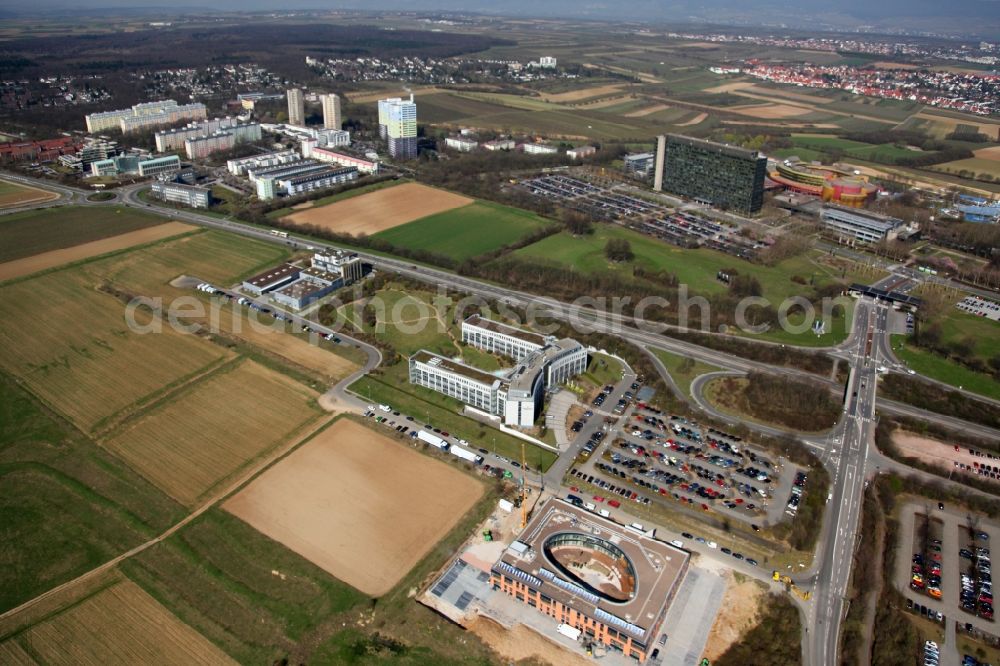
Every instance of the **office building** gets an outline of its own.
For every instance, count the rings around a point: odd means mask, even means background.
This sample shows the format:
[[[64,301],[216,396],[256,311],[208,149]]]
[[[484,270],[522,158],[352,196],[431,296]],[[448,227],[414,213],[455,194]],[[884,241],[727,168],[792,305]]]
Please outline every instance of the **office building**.
[[[639,663],[646,662],[657,645],[667,612],[674,601],[689,564],[689,553],[652,537],[633,527],[627,527],[561,499],[553,498],[538,507],[516,541],[504,550],[491,569],[490,580],[493,588],[551,618],[556,623],[573,628],[590,640]]]
[[[666,148],[666,135],[659,135],[657,138],[657,145],[654,169],[654,180],[653,189],[656,191],[662,191],[664,164]]]
[[[878,187],[868,182],[866,177],[855,173],[852,168],[837,166],[825,166],[818,163],[805,163],[793,157],[785,160],[776,161],[769,177],[789,191],[819,197],[824,201],[836,203],[842,206],[859,208],[875,199]]]
[[[95,161],[90,164],[91,176],[137,175],[141,177],[151,177],[176,173],[181,169],[180,158],[174,155],[152,158],[145,158],[134,155],[119,155],[109,158]]]
[[[880,214],[836,205],[825,205],[821,213],[820,218],[827,230],[833,232],[842,241],[870,243],[894,239],[899,229],[904,224],[901,219]]]
[[[305,126],[304,99],[302,90],[297,88],[292,88],[287,90],[288,112],[288,123],[292,125],[301,126]]]
[[[208,208],[211,203],[211,194],[207,188],[197,187],[174,182],[161,181],[159,180],[153,183],[151,190],[153,195],[165,201],[177,203],[194,208]]]
[[[625,155],[623,159],[624,165],[623,169],[626,174],[639,178],[648,178],[653,172],[655,161],[655,153],[638,153]]]
[[[315,253],[310,262],[313,268],[326,272],[339,274],[343,279],[345,285],[349,285],[361,279],[364,275],[363,264],[359,256],[355,253],[340,250],[335,250],[329,254]]]
[[[241,158],[232,159],[227,161],[227,168],[230,173],[235,176],[242,176],[246,174],[248,169],[254,169],[270,167],[297,161],[299,160],[299,155],[293,150],[282,151],[267,153]]]
[[[321,95],[321,99],[324,122],[324,128],[331,129],[340,130],[342,126],[341,103],[339,95],[332,93]]]
[[[379,120],[380,134],[387,142],[390,155],[397,159],[411,159],[417,157],[417,108],[412,95],[409,100],[394,98],[379,101]]]
[[[410,381],[454,397],[503,420],[505,424],[523,427],[532,427],[541,412],[546,388],[557,385],[586,370],[588,357],[586,349],[574,340],[548,337],[473,315],[462,323],[462,334],[464,343],[489,352],[509,357],[517,362],[515,366],[499,376],[484,372],[423,351],[411,358]]]
[[[319,147],[310,149],[309,156],[313,159],[323,162],[336,164],[348,167],[355,167],[360,173],[371,174],[377,174],[379,170],[379,162],[348,155]]]
[[[745,214],[754,214],[760,211],[763,203],[764,182],[767,169],[767,159],[759,152],[679,135],[669,134],[663,142],[658,139],[657,168],[661,160],[660,150],[662,150],[662,171],[657,174],[661,188],[666,191],[717,207]]]
[[[187,120],[206,119],[206,106],[198,102],[179,106],[173,99],[161,101],[137,104],[129,109],[93,113],[84,116],[89,134],[117,128],[124,133],[157,126],[175,123]]]
[[[85,141],[78,154],[84,167],[89,167],[93,162],[107,160],[119,154],[120,150],[117,142],[98,138],[87,138]]]

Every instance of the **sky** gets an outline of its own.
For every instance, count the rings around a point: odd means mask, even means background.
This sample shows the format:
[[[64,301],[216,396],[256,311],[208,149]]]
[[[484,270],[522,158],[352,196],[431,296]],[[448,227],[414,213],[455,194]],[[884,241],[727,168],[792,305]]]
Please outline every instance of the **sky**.
[[[821,23],[854,27],[872,23],[888,27],[910,24],[933,30],[934,18],[941,18],[941,25],[967,24],[972,31],[980,33],[1000,26],[1000,0],[855,0],[627,0],[548,0],[542,4],[534,0],[280,0],[175,0],[174,4],[159,0],[22,0],[0,0],[0,10],[19,11],[148,7],[184,7],[220,10],[254,10],[308,8],[391,10],[435,10],[582,18],[646,19],[652,21],[750,22],[772,24],[786,22],[792,25],[809,25],[811,19],[819,19]]]

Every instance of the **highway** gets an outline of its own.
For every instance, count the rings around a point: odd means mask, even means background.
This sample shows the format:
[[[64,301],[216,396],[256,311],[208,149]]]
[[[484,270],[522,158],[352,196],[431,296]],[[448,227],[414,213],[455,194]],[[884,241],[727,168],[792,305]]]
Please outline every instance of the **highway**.
[[[996,437],[996,431],[896,403],[877,400],[879,368],[905,373],[893,356],[888,340],[889,306],[864,298],[857,301],[850,336],[840,346],[814,351],[842,358],[852,368],[845,394],[843,418],[826,434],[800,438],[818,453],[831,474],[831,492],[813,567],[796,578],[798,583],[812,584],[813,599],[804,605],[807,629],[803,649],[806,663],[818,666],[837,663],[839,632],[844,610],[844,598],[849,582],[865,483],[887,460],[874,448],[875,409],[920,417]],[[358,252],[365,261],[378,268],[426,283],[531,310],[591,330],[611,334],[642,348],[657,348],[722,367],[729,372],[759,371],[832,383],[827,379],[795,369],[752,361],[685,342],[659,332],[637,328],[629,318],[614,314],[599,314],[589,308],[515,290],[393,258]],[[121,188],[118,200],[108,203],[150,210],[173,219],[222,230],[300,250],[315,246],[336,246],[330,242],[276,237],[266,229],[235,221],[146,203],[138,199],[139,185]],[[32,185],[43,185],[60,193],[62,203],[84,203],[86,192],[24,178]],[[346,380],[327,393],[328,399],[358,408],[361,402],[345,393]],[[543,478],[547,485],[558,484],[572,458],[572,450]],[[361,374],[380,362],[377,350],[357,341],[370,357]],[[618,392],[631,380],[631,374],[615,387]],[[695,396],[699,395],[698,384],[692,387]],[[777,428],[768,434],[785,434]],[[588,430],[600,420],[595,417]],[[662,365],[655,362],[662,375]]]

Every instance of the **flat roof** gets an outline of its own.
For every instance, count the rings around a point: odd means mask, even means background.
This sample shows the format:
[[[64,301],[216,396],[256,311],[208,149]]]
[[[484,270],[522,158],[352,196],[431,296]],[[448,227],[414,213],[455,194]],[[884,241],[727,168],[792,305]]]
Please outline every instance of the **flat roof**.
[[[528,547],[519,553],[508,547],[493,567],[494,571],[525,582],[525,578],[511,572],[508,567],[531,576],[530,584],[544,594],[648,645],[652,638],[651,631],[658,621],[662,620],[686,569],[689,553],[559,499],[551,499],[537,511],[517,539]],[[595,594],[564,573],[547,551],[545,544],[552,537],[560,534],[578,534],[610,543],[625,555],[635,574],[634,586],[627,586],[628,601],[613,601]]]
[[[302,270],[300,268],[291,264],[285,263],[273,268],[271,268],[259,274],[243,281],[256,287],[264,287],[291,276],[296,275]]]
[[[668,144],[672,142],[691,146],[720,153],[739,158],[757,160],[761,157],[760,152],[750,150],[736,146],[729,145],[677,134],[667,134]]]
[[[547,341],[545,336],[485,318],[477,314],[474,314],[466,319],[464,323],[474,326],[520,339],[543,347]]]
[[[303,277],[274,292],[292,298],[300,299],[304,297],[327,288],[331,285],[318,282],[307,277]]]
[[[412,360],[443,369],[463,376],[491,387],[496,382],[502,381],[499,377],[484,371],[465,364],[454,361],[425,350],[420,350],[410,357]]]

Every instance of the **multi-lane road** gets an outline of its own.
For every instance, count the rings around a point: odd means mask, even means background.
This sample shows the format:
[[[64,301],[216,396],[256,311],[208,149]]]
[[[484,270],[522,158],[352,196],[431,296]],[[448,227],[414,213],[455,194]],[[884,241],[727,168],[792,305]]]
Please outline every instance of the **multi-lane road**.
[[[942,420],[939,415],[876,399],[879,370],[882,365],[889,371],[905,371],[894,359],[888,341],[889,307],[866,298],[857,302],[850,338],[836,348],[816,351],[832,353],[849,363],[851,370],[845,397],[843,418],[824,436],[803,440],[818,451],[832,475],[831,493],[814,564],[798,581],[812,586],[813,598],[804,608],[808,628],[803,652],[807,663],[817,666],[836,663],[840,624],[844,611],[844,597],[849,581],[864,488],[867,480],[885,460],[873,446],[876,408]],[[391,258],[358,253],[374,266],[420,281],[525,308],[530,307],[550,317],[588,326],[592,330],[612,334],[641,347],[663,349],[738,372],[757,370],[789,376],[805,375],[802,371],[751,361],[672,338],[659,332],[639,329],[627,317],[597,313],[589,308],[523,292]],[[226,219],[149,204],[137,198],[140,185],[122,189],[113,204],[149,209],[175,219],[301,249],[321,243],[299,239],[275,237],[266,229]],[[45,186],[60,193],[59,203],[86,203],[86,192],[22,177],[12,177],[28,184]],[[545,476],[548,484],[560,482],[565,465],[557,465],[558,469]],[[986,428],[990,437],[998,434]],[[346,398],[341,391],[335,397]]]

